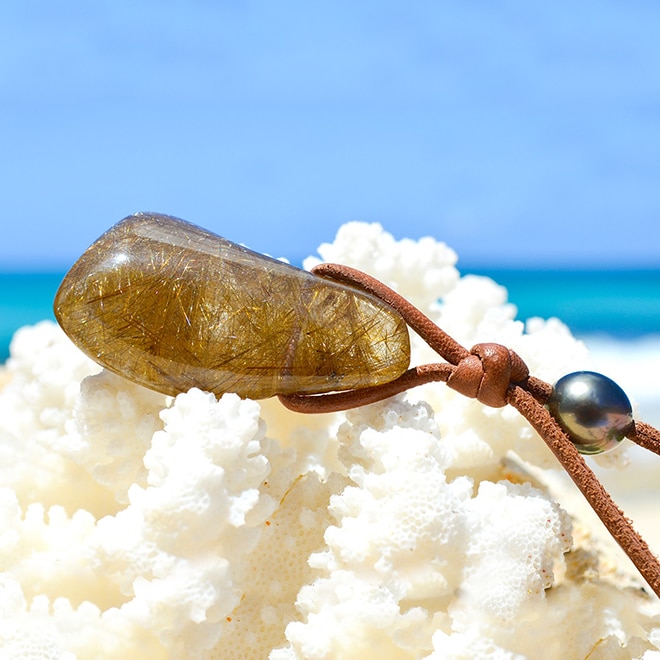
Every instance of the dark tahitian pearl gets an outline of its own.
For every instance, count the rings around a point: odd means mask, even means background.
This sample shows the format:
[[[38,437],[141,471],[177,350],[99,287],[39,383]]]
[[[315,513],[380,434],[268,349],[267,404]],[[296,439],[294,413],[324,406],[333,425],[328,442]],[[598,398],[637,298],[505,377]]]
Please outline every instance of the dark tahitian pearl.
[[[566,375],[557,382],[547,404],[549,411],[568,435],[581,454],[593,454],[606,452],[617,446],[630,430],[633,423],[632,408],[628,397],[616,383],[602,374],[588,371],[581,371]]]

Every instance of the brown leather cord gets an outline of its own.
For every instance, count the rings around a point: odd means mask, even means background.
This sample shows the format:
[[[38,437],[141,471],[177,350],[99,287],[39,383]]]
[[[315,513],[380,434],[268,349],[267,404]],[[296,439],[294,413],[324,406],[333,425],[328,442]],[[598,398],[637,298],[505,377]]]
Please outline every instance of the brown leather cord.
[[[444,363],[436,363],[413,367],[396,379],[384,384],[366,388],[320,395],[295,394],[278,396],[283,405],[293,411],[308,414],[331,413],[359,407],[380,401],[415,387],[432,382],[442,381],[446,382],[454,370],[452,365]]]
[[[323,277],[344,283],[368,292],[390,305],[425,342],[448,362],[413,367],[392,382],[364,389],[317,395],[280,395],[279,399],[286,407],[297,412],[310,413],[334,412],[357,407],[379,401],[414,387],[436,381],[444,381],[454,389],[489,406],[500,407],[509,404],[516,408],[545,441],[609,531],[633,562],[656,595],[660,598],[660,564],[644,541],[614,502],[567,435],[544,406],[553,389],[551,385],[530,375],[524,362],[516,353],[498,344],[478,344],[468,351],[447,334],[412,304],[388,287],[369,275],[342,265],[322,264],[312,271]],[[644,422],[635,422],[627,435],[631,440],[660,455],[660,432]]]
[[[337,264],[325,263],[315,267],[311,270],[316,275],[360,289],[375,296],[392,307],[405,319],[407,324],[435,351],[450,363],[455,364],[468,355],[468,351],[440,328],[430,319],[408,301],[392,289],[376,279],[356,269]]]
[[[544,440],[582,493],[613,537],[626,553],[652,589],[656,595],[660,597],[660,564],[643,539],[615,503],[569,438],[550,414],[532,395],[517,385],[510,388],[508,395],[508,402],[521,413]]]
[[[660,431],[645,423],[636,421],[627,436],[627,437],[637,444],[657,454],[660,454]]]

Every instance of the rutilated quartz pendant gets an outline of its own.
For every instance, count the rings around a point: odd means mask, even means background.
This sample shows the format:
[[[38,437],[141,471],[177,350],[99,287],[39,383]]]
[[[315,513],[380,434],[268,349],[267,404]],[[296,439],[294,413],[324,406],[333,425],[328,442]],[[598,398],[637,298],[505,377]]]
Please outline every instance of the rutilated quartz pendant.
[[[197,387],[217,395],[233,391],[244,397],[263,398],[277,394],[318,393],[367,387],[396,379],[409,366],[410,352],[408,330],[400,315],[372,295],[319,277],[247,249],[182,220],[159,214],[142,213],[127,217],[101,236],[80,258],[64,278],[53,305],[58,322],[75,344],[103,367],[148,388],[172,395]]]

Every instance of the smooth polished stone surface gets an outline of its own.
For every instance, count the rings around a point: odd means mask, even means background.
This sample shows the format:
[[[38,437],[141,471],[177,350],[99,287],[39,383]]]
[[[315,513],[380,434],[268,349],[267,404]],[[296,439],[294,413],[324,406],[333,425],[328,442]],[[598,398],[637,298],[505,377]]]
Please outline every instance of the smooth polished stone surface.
[[[630,429],[633,422],[632,407],[628,398],[621,388],[613,381],[602,374],[586,371],[567,374],[557,382],[547,404],[549,411],[571,438],[580,453],[587,454],[602,453],[616,447]]]
[[[195,386],[217,395],[233,391],[244,397],[263,398],[279,393],[320,393],[366,387],[393,380],[408,368],[410,357],[408,329],[400,315],[373,296],[324,279],[242,247],[187,222],[164,215],[142,213],[123,219],[97,240],[73,266],[61,284],[54,303],[56,319],[75,344],[103,367],[153,390],[174,395]]]

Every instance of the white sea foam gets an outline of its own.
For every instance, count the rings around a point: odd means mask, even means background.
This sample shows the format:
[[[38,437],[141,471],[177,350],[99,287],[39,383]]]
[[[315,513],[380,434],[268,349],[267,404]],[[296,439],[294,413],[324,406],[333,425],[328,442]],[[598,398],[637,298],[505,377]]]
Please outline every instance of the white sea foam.
[[[593,369],[607,375],[618,383],[628,395],[636,409],[636,417],[656,426],[660,426],[660,333],[633,340],[620,340],[604,335],[593,335],[581,337],[590,350]]]

